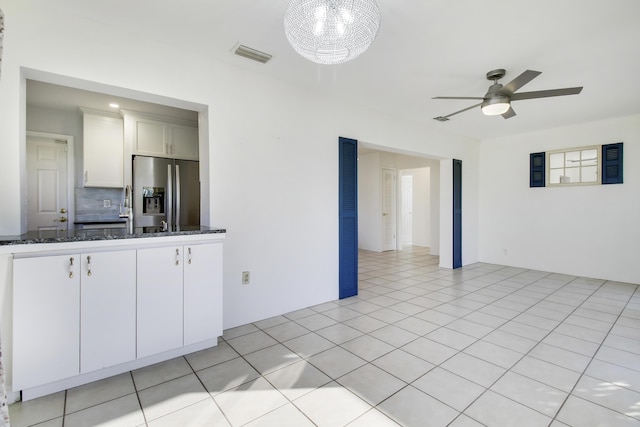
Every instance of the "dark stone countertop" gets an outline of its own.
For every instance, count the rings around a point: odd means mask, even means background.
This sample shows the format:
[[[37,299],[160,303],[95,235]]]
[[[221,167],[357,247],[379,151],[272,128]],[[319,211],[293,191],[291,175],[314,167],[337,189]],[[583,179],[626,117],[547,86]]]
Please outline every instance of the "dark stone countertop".
[[[168,231],[162,231],[157,227],[151,227],[135,228],[131,234],[126,229],[118,228],[70,229],[66,231],[33,231],[17,236],[0,236],[0,246],[30,244],[59,243],[109,240],[159,237],[180,236],[211,234],[219,234],[226,233],[226,229],[202,226],[176,226]]]

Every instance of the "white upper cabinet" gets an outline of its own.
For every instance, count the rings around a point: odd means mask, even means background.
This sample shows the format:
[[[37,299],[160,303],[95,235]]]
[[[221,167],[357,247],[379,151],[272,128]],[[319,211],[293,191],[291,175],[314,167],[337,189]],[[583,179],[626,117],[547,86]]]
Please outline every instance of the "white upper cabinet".
[[[130,138],[131,154],[190,160],[199,160],[199,143],[198,128],[196,124],[188,121],[180,120],[171,121],[171,119],[133,112],[125,112],[126,126],[130,128],[126,130],[127,138]]]
[[[170,124],[170,153],[174,158],[193,160],[198,160],[199,156],[199,148],[198,127],[187,126],[176,124]]]
[[[124,187],[124,130],[123,119],[118,115],[86,109],[82,109],[83,115],[84,187],[111,187],[120,188]]]
[[[168,144],[167,127],[165,123],[149,120],[138,119],[135,123],[135,141],[134,150],[136,154],[159,155],[164,155],[168,154]]]

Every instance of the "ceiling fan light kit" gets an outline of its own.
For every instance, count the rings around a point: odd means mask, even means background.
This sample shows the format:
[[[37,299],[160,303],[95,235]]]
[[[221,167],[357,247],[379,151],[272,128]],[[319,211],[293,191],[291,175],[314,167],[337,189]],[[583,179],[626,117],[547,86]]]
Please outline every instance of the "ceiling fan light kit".
[[[509,98],[507,96],[497,95],[487,100],[482,103],[481,108],[483,114],[491,116],[496,115],[501,115],[505,113],[509,110],[510,106]]]
[[[514,93],[542,73],[538,71],[527,70],[504,86],[497,81],[506,74],[505,69],[495,69],[486,74],[487,79],[493,81],[486,94],[482,97],[434,97],[434,99],[478,100],[482,102],[447,115],[435,117],[435,120],[444,122],[449,120],[449,117],[480,106],[483,114],[491,116],[496,115],[502,115],[503,118],[507,119],[517,115],[511,106],[512,101],[579,94],[583,87],[578,87],[548,90]]]
[[[284,17],[285,34],[289,42],[296,52],[313,62],[320,64],[338,64],[346,62],[357,57],[367,50],[376,37],[380,26],[380,12],[375,0],[291,0]]]

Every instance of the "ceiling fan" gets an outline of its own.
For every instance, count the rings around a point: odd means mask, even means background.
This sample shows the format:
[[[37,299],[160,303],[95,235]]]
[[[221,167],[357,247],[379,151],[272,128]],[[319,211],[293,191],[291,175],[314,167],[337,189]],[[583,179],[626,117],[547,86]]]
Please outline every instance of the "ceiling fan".
[[[579,94],[583,87],[578,87],[515,93],[519,89],[541,74],[541,72],[537,71],[527,70],[504,86],[497,81],[505,75],[505,69],[496,69],[486,73],[486,78],[494,82],[483,97],[435,97],[432,99],[480,100],[481,102],[445,116],[438,116],[433,119],[444,122],[449,120],[449,117],[480,106],[484,115],[501,115],[506,119],[510,118],[517,115],[511,106],[511,101]]]

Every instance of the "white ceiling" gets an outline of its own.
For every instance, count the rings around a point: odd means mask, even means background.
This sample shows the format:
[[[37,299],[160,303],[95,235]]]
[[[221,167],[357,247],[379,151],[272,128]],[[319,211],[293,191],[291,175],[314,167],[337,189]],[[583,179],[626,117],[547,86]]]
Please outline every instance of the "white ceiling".
[[[381,29],[372,47],[356,60],[337,66],[317,65],[297,55],[287,42],[283,29],[283,17],[288,0],[183,0],[179,2],[164,0],[111,0],[107,2],[91,2],[84,0],[63,0],[52,2],[41,0],[40,4],[55,13],[76,16],[130,35],[178,47],[183,50],[317,90],[395,115],[426,123],[430,126],[457,134],[483,139],[596,120],[640,113],[640,0],[538,0],[534,1],[502,0],[483,2],[476,0],[377,0],[382,16]],[[486,72],[496,68],[507,69],[503,85],[527,69],[542,71],[541,75],[520,90],[525,91],[585,86],[580,95],[513,102],[517,116],[510,119],[483,116],[479,108],[452,117],[443,124],[432,119],[472,105],[473,101],[433,100],[433,96],[483,96],[490,84],[485,78]],[[265,65],[231,54],[231,49],[238,42],[273,55],[273,59]]]

